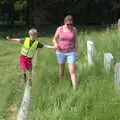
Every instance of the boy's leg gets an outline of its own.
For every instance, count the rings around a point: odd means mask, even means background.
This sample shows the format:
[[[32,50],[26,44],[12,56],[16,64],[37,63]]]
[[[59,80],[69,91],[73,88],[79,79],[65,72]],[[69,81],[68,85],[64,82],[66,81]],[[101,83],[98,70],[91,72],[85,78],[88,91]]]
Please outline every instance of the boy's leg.
[[[32,85],[32,69],[31,71],[27,71],[28,78],[28,82],[31,87]]]
[[[20,63],[21,75],[22,83],[24,81],[25,84],[27,80],[27,78],[26,67],[26,63],[25,62],[26,58],[24,56],[20,56]]]
[[[31,87],[32,85],[32,59],[26,58],[25,65],[27,78],[27,84],[28,82]]]
[[[31,87],[32,85],[32,60],[29,60],[27,63],[27,67],[26,65],[27,71],[27,75],[28,79],[27,80],[29,81],[27,81]]]
[[[27,79],[26,71],[25,69],[23,74],[24,78],[24,83],[26,83]]]
[[[26,71],[27,70],[21,70],[21,76],[22,82],[26,83],[27,79],[27,75],[25,74],[27,74]]]

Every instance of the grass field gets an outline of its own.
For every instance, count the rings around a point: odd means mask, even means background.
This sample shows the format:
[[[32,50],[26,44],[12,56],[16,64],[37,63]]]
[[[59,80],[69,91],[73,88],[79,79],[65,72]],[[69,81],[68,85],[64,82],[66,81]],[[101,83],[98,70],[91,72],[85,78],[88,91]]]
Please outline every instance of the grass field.
[[[112,28],[107,28],[100,31],[93,30],[89,31],[82,30],[78,33],[79,49],[80,58],[77,62],[78,89],[73,91],[71,84],[69,74],[67,71],[67,65],[66,68],[66,73],[62,80],[58,75],[58,67],[55,55],[55,51],[51,49],[44,48],[39,51],[33,73],[33,85],[31,91],[31,96],[29,116],[29,120],[120,120],[120,113],[119,115],[120,107],[120,96],[116,92],[114,81],[114,72],[112,69],[109,74],[105,72],[103,68],[103,57],[104,53],[108,52],[112,53],[115,59],[115,63],[120,61],[120,34]],[[16,113],[19,108],[22,98],[23,92],[23,88],[20,83],[19,57],[20,44],[13,42],[8,41],[4,40],[0,40],[0,99],[0,120],[15,120]],[[95,67],[88,68],[87,61],[86,40],[92,40],[94,43],[94,57]],[[52,44],[50,37],[41,37],[40,39],[42,43],[47,43]]]

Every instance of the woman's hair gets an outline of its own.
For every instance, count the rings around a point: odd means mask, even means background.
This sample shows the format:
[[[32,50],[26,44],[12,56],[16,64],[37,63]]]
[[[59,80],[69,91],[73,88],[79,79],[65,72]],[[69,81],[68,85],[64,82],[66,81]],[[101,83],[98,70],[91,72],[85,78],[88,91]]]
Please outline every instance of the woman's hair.
[[[67,15],[64,19],[64,23],[68,21],[73,21],[73,19],[72,15]]]

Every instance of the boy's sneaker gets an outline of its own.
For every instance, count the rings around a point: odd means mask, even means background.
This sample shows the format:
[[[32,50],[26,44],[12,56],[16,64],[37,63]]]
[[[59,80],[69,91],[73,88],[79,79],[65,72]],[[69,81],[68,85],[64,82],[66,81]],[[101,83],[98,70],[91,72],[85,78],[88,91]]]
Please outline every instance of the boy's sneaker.
[[[27,80],[27,77],[25,73],[24,72],[23,78],[25,84]]]
[[[27,77],[25,73],[21,74],[21,81],[24,85],[26,83],[27,79]]]

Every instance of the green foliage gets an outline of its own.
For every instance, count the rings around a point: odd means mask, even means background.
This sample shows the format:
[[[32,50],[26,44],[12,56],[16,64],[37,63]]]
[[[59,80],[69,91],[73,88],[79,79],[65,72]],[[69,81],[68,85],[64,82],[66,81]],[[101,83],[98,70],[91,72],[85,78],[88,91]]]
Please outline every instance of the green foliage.
[[[21,10],[25,9],[27,5],[27,1],[25,0],[20,0],[18,1],[19,0],[15,1],[15,10]]]
[[[51,23],[58,24],[62,23],[63,19],[66,14],[71,14],[74,16],[75,16],[77,24],[79,23],[83,24],[107,24],[111,23],[116,22],[119,16],[119,11],[120,5],[119,1],[115,0],[74,0],[34,0],[9,0],[9,5],[3,9],[3,8],[5,1],[6,0],[0,0],[0,6],[2,10],[3,13],[9,13],[9,15],[10,19],[6,18],[7,19],[12,21],[14,19],[15,21],[18,17],[18,21],[19,20],[24,19],[25,21],[27,17],[27,13],[26,9],[28,4],[30,10],[31,11],[33,11],[32,16],[30,11],[30,18],[29,23],[30,21],[34,22],[30,24],[39,24],[37,23],[33,23],[38,20],[33,21],[35,20],[34,19],[38,18],[42,21],[41,19],[43,19],[43,23]],[[31,17],[35,16],[35,18],[31,18]],[[22,18],[20,19],[19,18],[20,16]],[[38,14],[39,12],[40,14],[40,15]],[[5,15],[4,17],[6,17]]]

